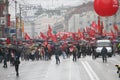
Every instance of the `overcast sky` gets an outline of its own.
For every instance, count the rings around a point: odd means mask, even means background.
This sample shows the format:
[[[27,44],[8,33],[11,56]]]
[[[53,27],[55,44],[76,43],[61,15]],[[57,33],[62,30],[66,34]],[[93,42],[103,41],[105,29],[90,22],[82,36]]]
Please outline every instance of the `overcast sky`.
[[[84,3],[85,2],[92,1],[94,0],[18,0],[19,2],[27,4],[41,4],[43,6],[41,7],[48,8],[48,7],[53,8],[58,7],[62,5],[78,5]]]
[[[49,9],[53,9],[57,7],[64,6],[75,6],[80,5],[89,1],[94,1],[92,0],[16,0],[17,2],[18,5],[17,6],[19,7],[19,4],[30,5],[28,4],[40,5],[44,8]],[[14,17],[15,13],[14,15],[15,11],[15,3],[14,2],[15,0],[9,0],[9,12],[11,15],[11,17]],[[18,9],[17,13],[18,11],[19,13],[19,8]]]

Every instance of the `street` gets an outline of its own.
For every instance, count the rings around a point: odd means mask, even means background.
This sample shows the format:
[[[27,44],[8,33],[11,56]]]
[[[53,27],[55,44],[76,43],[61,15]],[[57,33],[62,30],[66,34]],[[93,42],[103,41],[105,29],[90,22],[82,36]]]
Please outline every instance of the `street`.
[[[49,61],[45,61],[41,60],[37,61],[21,61],[20,67],[19,69],[19,73],[20,73],[19,77],[16,77],[16,75],[14,67],[9,65],[9,61],[8,64],[8,68],[6,69],[3,68],[3,64],[1,62],[0,65],[0,80],[119,80],[119,78],[116,72],[117,71],[117,67],[116,69],[115,64],[120,64],[120,56],[118,55],[108,58],[108,62],[107,63],[103,63],[101,57],[94,60],[90,57],[92,56],[86,56],[85,58],[81,58],[75,62],[72,61],[72,55],[70,58],[64,59],[63,60],[62,56],[60,57],[61,63],[56,65],[54,56],[51,57],[53,58]]]

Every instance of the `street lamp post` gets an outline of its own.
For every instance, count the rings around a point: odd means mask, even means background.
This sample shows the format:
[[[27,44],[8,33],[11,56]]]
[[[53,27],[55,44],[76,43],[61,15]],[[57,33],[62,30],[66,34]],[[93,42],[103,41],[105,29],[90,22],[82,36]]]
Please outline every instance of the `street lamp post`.
[[[15,22],[16,32],[16,36],[15,34],[16,38],[16,42],[17,40],[17,1],[15,0]]]
[[[22,22],[21,11],[21,4],[19,4],[20,14],[20,37],[22,40]]]

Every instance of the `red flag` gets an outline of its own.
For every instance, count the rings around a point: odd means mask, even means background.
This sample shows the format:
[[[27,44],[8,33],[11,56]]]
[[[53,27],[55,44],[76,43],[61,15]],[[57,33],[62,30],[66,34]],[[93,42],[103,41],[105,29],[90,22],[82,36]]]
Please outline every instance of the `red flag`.
[[[76,36],[74,32],[72,35],[72,37],[75,41],[76,40]]]
[[[68,36],[66,35],[68,34],[64,34],[61,38],[62,40],[66,40]]]
[[[25,39],[26,40],[30,40],[30,37],[26,32],[24,37]]]
[[[47,39],[47,36],[41,32],[40,33],[40,37],[45,40]]]
[[[50,25],[48,27],[47,35],[49,38],[52,37],[52,29]]]
[[[82,38],[82,32],[81,34],[80,29],[78,29],[78,37]]]
[[[51,31],[47,31],[47,35],[49,38],[53,36],[52,35]]]
[[[105,36],[109,33],[105,30],[104,30],[102,35]]]
[[[53,34],[51,38],[52,38],[53,42],[57,42],[57,38],[56,35]]]
[[[75,40],[79,40],[80,39],[78,35],[78,33],[72,33],[72,38]]]
[[[11,42],[9,38],[7,38],[6,41],[7,44],[10,44]]]
[[[113,40],[116,38],[115,33],[111,30],[110,37],[111,35]]]
[[[97,25],[93,20],[92,25],[93,30],[94,29],[97,29]]]
[[[90,37],[94,37],[96,32],[94,32],[96,31],[90,28],[89,33],[88,33]]]
[[[78,36],[80,39],[84,39],[84,37],[83,33],[85,33],[85,31],[81,32],[80,33],[80,29],[78,29]],[[83,30],[85,30],[84,28]]]
[[[48,29],[51,33],[52,29],[50,25],[49,26],[48,24]]]
[[[113,26],[115,31],[118,32],[119,31],[118,26],[114,24],[114,26]]]

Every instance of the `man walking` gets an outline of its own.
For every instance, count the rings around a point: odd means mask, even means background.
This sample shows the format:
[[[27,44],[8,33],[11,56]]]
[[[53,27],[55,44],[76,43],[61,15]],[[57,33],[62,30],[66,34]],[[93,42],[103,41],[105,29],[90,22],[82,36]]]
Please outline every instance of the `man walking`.
[[[107,62],[107,50],[105,46],[104,45],[101,51],[101,52],[103,63],[106,62]]]
[[[4,52],[4,63],[3,67],[6,68],[7,68],[7,62],[9,51],[8,53],[8,48],[7,47],[5,48],[3,54]]]
[[[22,50],[17,46],[15,53],[14,64],[15,66],[16,76],[19,76],[19,68],[20,60],[19,60],[21,53]]]
[[[59,60],[60,50],[58,46],[56,46],[55,49],[55,54],[56,64],[60,64],[60,58]]]
[[[18,72],[19,68],[19,63],[20,65],[19,57],[17,56],[15,56],[14,62],[16,74],[16,76],[19,76],[19,70]]]

